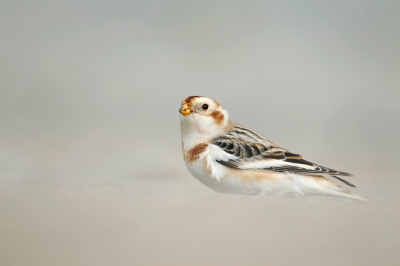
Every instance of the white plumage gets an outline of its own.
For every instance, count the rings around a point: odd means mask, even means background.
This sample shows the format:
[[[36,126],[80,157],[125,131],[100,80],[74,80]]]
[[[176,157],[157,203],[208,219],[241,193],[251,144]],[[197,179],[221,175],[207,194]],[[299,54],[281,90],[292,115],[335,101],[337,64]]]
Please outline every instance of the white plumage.
[[[182,146],[185,163],[190,173],[206,186],[218,192],[270,195],[292,195],[296,196],[317,195],[325,195],[345,197],[366,200],[363,196],[358,195],[340,186],[325,177],[331,176],[351,186],[355,186],[337,176],[350,176],[350,174],[324,167],[306,160],[301,155],[292,153],[285,149],[271,142],[265,137],[250,129],[234,123],[229,120],[228,113],[220,104],[209,98],[197,96],[185,98],[180,109],[181,115]]]

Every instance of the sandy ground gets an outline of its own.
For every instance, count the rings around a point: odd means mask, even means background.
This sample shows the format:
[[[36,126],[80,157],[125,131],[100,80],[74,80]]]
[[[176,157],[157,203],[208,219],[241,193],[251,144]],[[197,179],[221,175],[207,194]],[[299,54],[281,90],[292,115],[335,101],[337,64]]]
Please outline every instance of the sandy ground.
[[[368,203],[332,198],[311,197],[299,199],[285,199],[222,195],[198,188],[199,184],[155,181],[136,182],[134,187],[99,187],[17,184],[1,184],[1,265],[189,265],[267,265],[398,265],[400,261],[399,249],[400,241],[399,196],[383,196],[378,200]]]

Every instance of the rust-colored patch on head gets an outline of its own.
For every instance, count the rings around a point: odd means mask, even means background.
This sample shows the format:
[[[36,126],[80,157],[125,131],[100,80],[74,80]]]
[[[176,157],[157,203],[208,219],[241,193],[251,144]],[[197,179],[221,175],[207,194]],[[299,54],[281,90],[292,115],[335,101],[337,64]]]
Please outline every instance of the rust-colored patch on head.
[[[200,97],[202,96],[190,96],[184,99],[184,103],[186,103],[190,105],[193,99]]]
[[[219,111],[215,111],[212,113],[211,114],[212,117],[218,125],[223,123],[225,117],[223,113]]]
[[[197,160],[199,159],[199,154],[205,152],[208,146],[208,144],[206,143],[200,143],[195,146],[187,152],[185,154],[185,159],[188,163],[192,163]]]
[[[202,96],[189,96],[188,99],[197,98]]]

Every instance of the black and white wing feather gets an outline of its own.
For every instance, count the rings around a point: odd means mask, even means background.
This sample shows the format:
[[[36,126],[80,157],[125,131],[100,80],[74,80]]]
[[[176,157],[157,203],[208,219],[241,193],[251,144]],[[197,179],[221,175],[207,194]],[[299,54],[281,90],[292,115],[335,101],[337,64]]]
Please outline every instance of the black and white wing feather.
[[[299,154],[292,153],[285,149],[274,144],[261,135],[243,126],[235,125],[233,129],[228,133],[213,140],[211,143],[217,146],[230,156],[221,158],[216,160],[219,164],[236,169],[281,172],[285,172],[303,175],[328,175],[334,177],[348,185],[354,187],[354,185],[336,176],[351,176],[351,174],[345,172],[339,171],[322,166],[306,160]]]

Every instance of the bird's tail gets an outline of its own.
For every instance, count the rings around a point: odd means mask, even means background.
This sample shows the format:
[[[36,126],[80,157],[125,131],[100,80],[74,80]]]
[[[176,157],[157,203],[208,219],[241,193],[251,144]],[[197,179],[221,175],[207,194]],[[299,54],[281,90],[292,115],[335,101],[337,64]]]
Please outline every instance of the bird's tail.
[[[302,176],[296,175],[296,182],[299,189],[304,195],[327,195],[341,197],[351,198],[365,201],[369,201],[369,199],[361,195],[354,193],[351,191],[340,186],[323,176]]]

